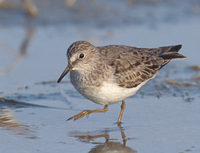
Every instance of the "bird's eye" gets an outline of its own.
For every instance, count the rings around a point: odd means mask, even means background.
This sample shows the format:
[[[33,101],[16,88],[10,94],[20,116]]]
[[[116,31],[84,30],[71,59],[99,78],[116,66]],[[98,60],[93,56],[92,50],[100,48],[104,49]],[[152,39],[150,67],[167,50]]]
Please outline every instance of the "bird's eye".
[[[82,52],[79,56],[79,58],[83,58],[84,56],[84,54]]]

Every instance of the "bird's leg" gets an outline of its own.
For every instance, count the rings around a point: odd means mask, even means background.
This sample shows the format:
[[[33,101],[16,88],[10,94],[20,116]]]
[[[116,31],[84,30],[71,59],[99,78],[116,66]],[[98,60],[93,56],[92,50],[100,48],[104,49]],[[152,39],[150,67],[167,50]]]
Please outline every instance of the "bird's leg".
[[[92,113],[102,113],[108,111],[108,105],[105,105],[103,109],[95,110],[85,110],[78,114],[74,116],[69,118],[68,120],[73,120],[71,119],[75,120],[79,119],[83,117]]]
[[[121,106],[121,111],[117,122],[118,124],[119,125],[120,125],[122,116],[124,112],[126,105],[124,100],[123,99]]]

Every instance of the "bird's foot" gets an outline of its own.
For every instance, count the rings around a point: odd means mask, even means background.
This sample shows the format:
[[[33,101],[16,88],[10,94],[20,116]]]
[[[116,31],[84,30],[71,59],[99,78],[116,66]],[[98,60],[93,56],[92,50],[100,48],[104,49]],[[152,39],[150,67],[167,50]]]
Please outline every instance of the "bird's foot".
[[[91,110],[86,110],[82,111],[83,112],[76,114],[78,115],[73,116],[66,120],[71,120],[74,119],[72,120],[77,120],[87,115],[88,117],[91,112],[92,114]]]
[[[95,110],[85,110],[78,114],[72,117],[71,117],[68,119],[66,120],[73,120],[71,119],[76,120],[77,120],[85,116],[89,116],[89,114],[94,113],[99,113],[108,111],[108,107],[106,104],[103,109]]]

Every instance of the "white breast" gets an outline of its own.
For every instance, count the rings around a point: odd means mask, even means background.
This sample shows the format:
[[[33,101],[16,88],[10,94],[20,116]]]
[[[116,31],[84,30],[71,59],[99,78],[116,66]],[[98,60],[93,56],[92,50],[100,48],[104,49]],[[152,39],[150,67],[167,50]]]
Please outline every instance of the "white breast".
[[[71,81],[75,88],[84,96],[90,100],[98,104],[104,105],[108,105],[120,102],[123,100],[124,100],[129,97],[134,95],[148,80],[145,81],[136,87],[132,88],[125,88],[118,86],[119,85],[111,81],[104,81],[102,85],[101,86],[89,85],[88,84],[88,79],[85,79],[85,76],[81,75],[78,73],[74,71],[73,73],[73,70],[70,74]]]
[[[134,95],[148,80],[135,87],[136,88],[125,88],[121,87],[116,84],[111,83],[107,82],[104,82],[100,89],[101,90],[95,91],[93,93],[93,99],[92,99],[95,103],[103,105],[108,105],[120,102],[120,101],[124,100],[129,97]]]

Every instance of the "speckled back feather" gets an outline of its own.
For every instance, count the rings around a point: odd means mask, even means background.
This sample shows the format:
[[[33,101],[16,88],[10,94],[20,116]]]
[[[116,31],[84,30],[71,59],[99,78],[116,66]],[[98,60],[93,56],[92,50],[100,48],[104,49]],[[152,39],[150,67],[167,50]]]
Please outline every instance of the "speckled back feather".
[[[114,79],[117,84],[122,87],[127,88],[131,88],[136,87],[143,82],[153,77],[159,69],[160,69],[165,65],[171,60],[177,58],[184,58],[186,57],[176,52],[180,51],[181,45],[171,46],[156,48],[140,48],[125,46],[113,45],[109,45],[111,46],[98,47],[99,51],[104,58],[109,58],[109,60],[104,60],[108,62],[107,64],[114,69]],[[114,49],[117,52],[113,52]]]

